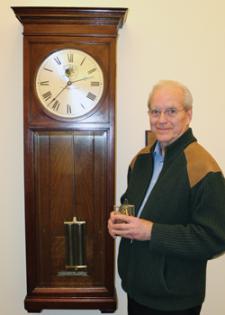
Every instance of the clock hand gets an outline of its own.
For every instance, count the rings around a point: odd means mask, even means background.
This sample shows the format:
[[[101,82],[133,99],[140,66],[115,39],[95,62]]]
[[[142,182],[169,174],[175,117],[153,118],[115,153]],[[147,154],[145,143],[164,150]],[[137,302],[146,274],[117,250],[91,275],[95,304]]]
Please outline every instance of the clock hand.
[[[66,85],[59,91],[53,99],[49,102],[48,106],[54,101],[55,101],[60,94],[69,86],[73,83],[69,80],[70,81],[67,81]]]
[[[91,78],[94,76],[88,76],[90,77],[86,77],[72,81],[71,82],[71,83],[75,83],[79,81],[86,80]]]
[[[51,103],[55,101],[58,97],[66,88],[72,84],[80,81],[89,79],[93,77],[94,76],[90,76],[88,77],[84,77],[80,79],[72,81],[68,80],[66,84],[56,95],[49,103],[48,106],[52,104]]]

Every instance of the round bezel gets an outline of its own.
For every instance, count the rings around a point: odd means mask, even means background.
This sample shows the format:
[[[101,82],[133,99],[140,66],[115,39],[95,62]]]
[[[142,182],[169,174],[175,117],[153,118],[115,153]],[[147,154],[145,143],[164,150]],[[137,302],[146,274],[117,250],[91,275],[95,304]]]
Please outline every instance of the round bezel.
[[[37,70],[35,78],[35,89],[37,97],[45,112],[56,118],[69,119],[79,118],[85,116],[93,111],[99,103],[102,97],[104,90],[104,77],[102,69],[97,61],[89,54],[81,50],[70,48],[66,48],[55,51],[46,57],[41,63]]]

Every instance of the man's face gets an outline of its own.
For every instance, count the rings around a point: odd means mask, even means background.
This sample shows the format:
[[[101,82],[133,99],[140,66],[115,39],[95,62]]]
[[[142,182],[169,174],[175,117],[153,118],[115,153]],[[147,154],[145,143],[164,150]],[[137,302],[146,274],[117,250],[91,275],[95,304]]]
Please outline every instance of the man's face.
[[[151,101],[150,116],[150,121],[151,129],[155,135],[157,139],[161,144],[162,148],[164,148],[173,142],[183,134],[187,129],[191,120],[192,116],[192,109],[185,110],[183,106],[183,94],[181,90],[177,87],[170,87],[161,87],[156,90],[153,96]]]

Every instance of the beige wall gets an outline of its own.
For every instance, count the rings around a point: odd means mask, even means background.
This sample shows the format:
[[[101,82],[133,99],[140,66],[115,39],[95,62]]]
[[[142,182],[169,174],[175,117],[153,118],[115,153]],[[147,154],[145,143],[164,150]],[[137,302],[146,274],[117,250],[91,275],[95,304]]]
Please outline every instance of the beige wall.
[[[117,202],[126,185],[126,173],[128,164],[133,155],[144,145],[144,132],[148,127],[148,121],[146,113],[146,102],[149,90],[154,82],[162,78],[180,80],[189,86],[194,96],[194,116],[192,126],[200,142],[214,155],[225,173],[225,151],[224,147],[225,123],[225,0],[135,0],[69,1],[45,0],[33,1],[13,0],[1,0],[0,21],[1,44],[0,53],[0,111],[0,142],[1,146],[0,163],[0,295],[0,315],[24,315],[23,302],[26,290],[25,275],[24,216],[23,187],[23,162],[22,113],[22,27],[14,16],[10,6],[30,5],[105,6],[120,6],[129,8],[128,18],[125,26],[120,32],[118,43],[117,100]],[[225,257],[209,262],[207,286],[207,297],[202,313],[204,315],[225,315]],[[119,308],[115,315],[126,315],[126,301],[124,293],[120,290],[120,283],[117,276],[116,283],[119,302]],[[43,311],[43,314],[84,314],[101,314],[97,311],[58,311]]]

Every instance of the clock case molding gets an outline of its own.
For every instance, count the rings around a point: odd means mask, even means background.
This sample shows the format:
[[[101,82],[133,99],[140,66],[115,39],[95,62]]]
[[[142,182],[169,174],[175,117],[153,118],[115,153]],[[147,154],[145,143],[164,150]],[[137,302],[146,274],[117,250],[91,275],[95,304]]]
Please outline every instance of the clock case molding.
[[[114,242],[107,232],[107,220],[114,203],[115,193],[115,120],[116,42],[119,28],[123,26],[126,19],[127,8],[87,8],[65,7],[12,7],[16,16],[23,25],[24,33],[24,141],[25,191],[26,260],[27,276],[27,294],[25,298],[25,309],[29,312],[39,312],[43,309],[99,309],[104,313],[115,311],[117,302],[114,281]],[[79,49],[91,55],[99,64],[103,70],[105,86],[102,98],[94,111],[85,116],[75,119],[56,119],[46,114],[39,102],[35,90],[35,75],[41,63],[47,56],[56,51],[65,48]],[[74,217],[86,223],[86,253],[87,271],[85,275],[75,271],[70,273],[65,268],[65,245],[64,222],[69,221]]]

